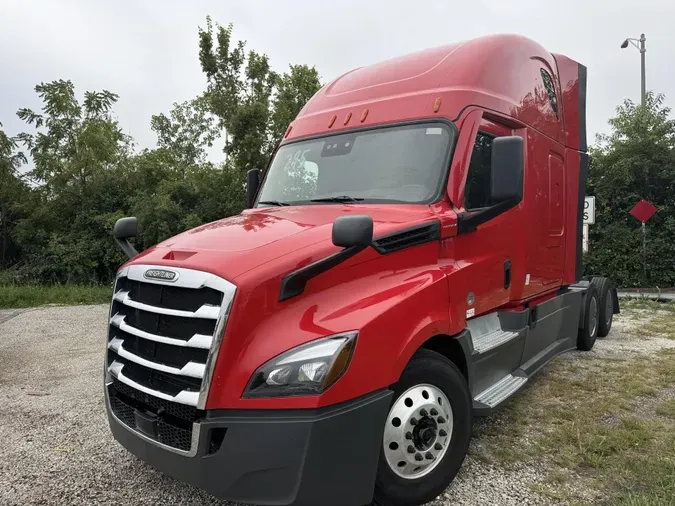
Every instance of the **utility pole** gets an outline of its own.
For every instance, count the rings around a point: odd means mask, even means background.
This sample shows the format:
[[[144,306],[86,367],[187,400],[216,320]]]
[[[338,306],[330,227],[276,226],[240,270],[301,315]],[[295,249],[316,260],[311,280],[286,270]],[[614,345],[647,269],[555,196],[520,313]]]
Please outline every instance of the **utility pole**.
[[[623,43],[621,44],[621,48],[624,49],[628,47],[629,43],[635,46],[639,51],[641,55],[641,105],[644,106],[646,105],[646,65],[645,61],[646,45],[646,38],[644,32],[639,39],[629,38],[625,39]]]

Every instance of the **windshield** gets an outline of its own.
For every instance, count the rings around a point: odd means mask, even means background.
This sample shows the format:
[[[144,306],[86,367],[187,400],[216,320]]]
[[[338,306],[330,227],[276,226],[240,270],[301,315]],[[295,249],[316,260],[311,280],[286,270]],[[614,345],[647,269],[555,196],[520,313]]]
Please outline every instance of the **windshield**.
[[[281,147],[274,158],[258,198],[259,206],[303,204],[315,202],[341,202],[430,203],[438,197],[447,167],[449,150],[453,132],[446,124],[431,123],[409,125],[335,135],[318,139],[296,142]]]

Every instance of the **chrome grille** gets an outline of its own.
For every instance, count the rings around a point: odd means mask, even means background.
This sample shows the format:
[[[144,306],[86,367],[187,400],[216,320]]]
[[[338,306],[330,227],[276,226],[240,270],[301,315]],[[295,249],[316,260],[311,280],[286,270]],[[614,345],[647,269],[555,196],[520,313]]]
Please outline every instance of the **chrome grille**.
[[[147,270],[165,269],[157,266],[135,265],[123,269],[118,273],[111,307],[107,346],[106,377],[110,407],[119,420],[131,429],[135,428],[130,415],[138,411],[156,420],[155,440],[184,451],[185,437],[168,438],[167,433],[176,434],[189,430],[197,415],[196,409],[204,409],[209,386],[222,336],[236,289],[232,284],[210,273],[182,268],[165,268],[177,274],[173,280],[147,279],[143,276]],[[193,419],[173,423],[161,403],[173,406],[183,405],[192,410]],[[174,446],[169,440],[182,442]]]

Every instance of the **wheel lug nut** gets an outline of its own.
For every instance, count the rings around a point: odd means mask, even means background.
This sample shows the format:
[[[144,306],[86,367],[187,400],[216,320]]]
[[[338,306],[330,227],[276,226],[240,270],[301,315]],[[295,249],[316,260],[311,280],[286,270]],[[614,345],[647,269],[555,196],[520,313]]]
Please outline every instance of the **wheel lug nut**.
[[[413,416],[410,420],[410,424],[414,426],[416,426],[418,424],[418,420],[414,417]]]
[[[442,450],[443,447],[442,446],[440,443],[436,443],[434,446],[434,449],[438,451]]]
[[[423,460],[423,456],[419,453],[418,452],[415,456],[415,460],[417,461],[421,461]]]
[[[447,435],[447,432],[445,430],[441,429],[439,432],[439,436],[444,437],[448,436]]]
[[[413,445],[409,445],[407,448],[408,453],[412,454],[415,453],[415,449]]]
[[[425,417],[429,414],[428,413],[426,409],[422,408],[420,411],[420,416]]]
[[[412,432],[408,431],[407,433],[406,431],[405,438],[408,440],[412,440],[413,436]]]
[[[438,415],[438,411],[434,408],[433,407],[430,411],[431,416],[436,416]]]
[[[445,423],[446,420],[441,416],[440,415],[437,419],[437,422],[443,424],[441,423]]]
[[[433,460],[434,457],[433,456],[430,452],[427,452],[425,456],[427,460]]]

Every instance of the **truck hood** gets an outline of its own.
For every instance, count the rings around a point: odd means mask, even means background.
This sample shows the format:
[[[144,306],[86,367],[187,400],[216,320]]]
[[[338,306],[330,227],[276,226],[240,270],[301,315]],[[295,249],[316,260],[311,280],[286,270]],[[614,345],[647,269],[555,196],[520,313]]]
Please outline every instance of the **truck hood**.
[[[320,205],[264,208],[244,211],[242,214],[206,224],[173,237],[143,252],[127,264],[148,264],[189,268],[211,272],[231,281],[245,272],[283,256],[302,265],[338,250],[331,242],[332,225],[337,216],[353,214],[367,214],[373,218],[375,237],[427,220],[436,216],[427,205],[350,205]]]

